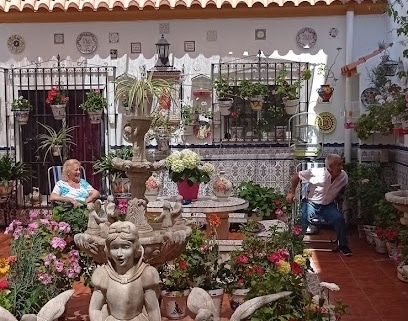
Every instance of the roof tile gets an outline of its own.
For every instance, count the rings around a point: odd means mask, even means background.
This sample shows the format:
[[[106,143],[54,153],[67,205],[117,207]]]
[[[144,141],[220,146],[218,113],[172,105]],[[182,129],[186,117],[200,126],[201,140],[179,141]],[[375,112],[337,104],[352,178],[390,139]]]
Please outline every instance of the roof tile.
[[[61,10],[66,11],[70,9],[81,11],[85,8],[90,8],[95,11],[99,9],[105,9],[112,10],[115,8],[121,8],[124,10],[134,7],[141,9],[148,7],[156,8],[164,7],[168,7],[173,9],[178,6],[183,6],[187,8],[197,5],[203,8],[209,5],[215,5],[218,9],[225,5],[235,8],[241,3],[249,7],[251,7],[258,3],[266,7],[272,4],[279,6],[290,5],[299,6],[302,2],[314,5],[320,2],[329,5],[335,2],[343,4],[350,2],[354,2],[358,4],[365,2],[377,3],[380,0],[0,0],[0,11],[8,12],[13,11],[21,11],[26,10],[37,11],[41,9],[45,9],[51,12],[55,10]]]

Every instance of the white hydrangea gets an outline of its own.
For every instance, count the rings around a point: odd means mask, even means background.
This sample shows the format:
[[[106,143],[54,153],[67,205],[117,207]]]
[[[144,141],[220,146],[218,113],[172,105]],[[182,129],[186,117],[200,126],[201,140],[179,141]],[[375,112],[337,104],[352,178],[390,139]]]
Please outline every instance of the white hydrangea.
[[[200,170],[201,169],[205,172],[209,174],[210,176],[214,173],[215,169],[214,165],[210,163],[205,163],[201,166]]]

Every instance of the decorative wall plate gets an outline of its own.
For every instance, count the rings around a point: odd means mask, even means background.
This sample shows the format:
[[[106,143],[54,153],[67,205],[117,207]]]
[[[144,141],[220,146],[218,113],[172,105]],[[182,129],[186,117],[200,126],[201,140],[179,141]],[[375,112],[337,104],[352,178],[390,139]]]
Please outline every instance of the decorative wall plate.
[[[12,53],[17,54],[22,53],[25,47],[25,43],[23,37],[19,35],[12,35],[8,38],[7,43],[8,48]]]
[[[318,128],[320,132],[325,133],[330,133],[334,131],[335,130],[337,121],[335,117],[332,113],[328,112],[321,112],[316,119],[315,124]]]
[[[317,34],[315,30],[311,28],[307,27],[306,27],[299,30],[296,36],[296,41],[298,45],[302,48],[306,49],[311,48],[316,44],[317,40]]]
[[[81,32],[83,33],[79,34],[76,40],[76,45],[78,50],[82,53],[86,54],[90,54],[94,52],[96,50],[97,46],[97,40],[96,36],[92,33],[88,32]]]
[[[366,88],[361,94],[361,101],[364,106],[367,107],[367,106],[376,102],[375,98],[377,95],[381,95],[381,92],[376,88]]]

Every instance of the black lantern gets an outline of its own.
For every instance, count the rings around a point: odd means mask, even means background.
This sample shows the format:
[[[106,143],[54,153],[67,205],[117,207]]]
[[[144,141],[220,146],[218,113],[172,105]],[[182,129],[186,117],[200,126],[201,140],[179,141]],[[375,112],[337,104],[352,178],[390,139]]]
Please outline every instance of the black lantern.
[[[400,62],[395,61],[390,58],[388,54],[384,54],[381,58],[382,62],[381,61],[380,66],[384,69],[386,77],[387,76],[395,76],[399,63]]]
[[[156,44],[155,43],[158,56],[159,59],[161,63],[159,66],[170,66],[168,65],[169,59],[169,46],[170,46],[169,42],[165,39],[163,35],[162,36],[161,38]]]

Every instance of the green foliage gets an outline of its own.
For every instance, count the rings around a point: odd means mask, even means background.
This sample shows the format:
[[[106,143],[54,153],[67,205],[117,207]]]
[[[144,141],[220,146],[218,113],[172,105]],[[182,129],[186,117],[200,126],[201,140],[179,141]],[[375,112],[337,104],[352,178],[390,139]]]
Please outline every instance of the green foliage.
[[[132,113],[139,116],[147,116],[151,115],[151,104],[154,97],[159,98],[163,92],[169,92],[174,89],[169,82],[163,79],[154,79],[152,71],[146,78],[139,79],[132,75],[127,74],[123,74],[117,77],[115,81],[116,88],[115,89],[115,98],[131,110]]]
[[[259,82],[246,79],[245,79],[243,80],[242,80],[239,87],[240,95],[244,98],[248,99],[252,97],[261,96],[266,96],[268,93],[268,86]]]
[[[311,72],[308,68],[301,71],[300,76],[296,79],[291,79],[294,77],[290,75],[290,83],[286,80],[289,72],[286,65],[282,63],[282,67],[279,71],[275,80],[275,85],[276,85],[275,89],[277,93],[283,95],[281,96],[285,98],[290,100],[299,98],[299,91],[302,87],[302,82],[311,79]]]
[[[231,97],[233,90],[229,83],[229,82],[226,78],[222,77],[221,77],[213,81],[213,88],[215,89],[217,96],[219,100],[225,100]]]
[[[183,126],[190,125],[194,125],[198,120],[198,114],[195,107],[192,105],[188,104],[184,104],[182,107],[181,112],[181,121]]]
[[[220,262],[218,243],[214,240],[205,238],[205,234],[197,228],[194,228],[191,236],[186,246],[185,252],[181,255],[187,264],[190,287],[200,287],[206,290],[221,288],[224,288],[227,280],[232,274],[224,262]]]
[[[93,166],[94,170],[94,174],[98,174],[101,173],[103,177],[109,177],[112,181],[118,178],[125,178],[126,176],[124,171],[117,169],[113,167],[112,162],[113,158],[117,157],[126,160],[131,160],[133,155],[133,150],[129,147],[125,147],[110,151],[106,154],[102,156],[94,162]]]
[[[394,206],[384,198],[382,198],[374,204],[375,213],[374,220],[374,225],[378,227],[385,228],[393,226],[399,225],[399,216],[398,212]]]
[[[31,172],[29,167],[25,164],[15,160],[10,154],[6,153],[0,156],[0,181],[6,181],[6,182],[15,180],[28,181],[31,176]]]
[[[18,110],[32,110],[33,107],[30,101],[22,96],[20,96],[16,99],[14,99],[11,105],[11,110],[15,111]]]
[[[98,90],[92,90],[86,93],[86,99],[84,103],[79,106],[82,109],[86,111],[98,111],[103,110],[103,108],[107,107],[107,102],[106,98],[104,98],[102,93]]]
[[[53,217],[56,222],[67,222],[70,226],[71,230],[70,234],[73,235],[77,234],[82,233],[87,229],[88,218],[89,212],[85,203],[79,207],[74,207],[67,209],[62,202],[56,202],[57,205],[53,207],[52,213]],[[72,247],[79,251],[79,264],[81,268],[81,274],[84,280],[84,285],[89,286],[91,283],[91,277],[93,272],[96,267],[95,261],[77,248],[77,247],[74,243]]]
[[[388,191],[387,185],[384,181],[383,177],[383,166],[379,163],[362,163],[352,162],[344,165],[344,168],[347,173],[349,178],[345,193],[345,196],[353,212],[357,213],[357,217],[355,217],[359,223],[364,224],[373,225],[376,209],[374,205],[380,200],[384,198],[384,194]]]
[[[53,127],[45,124],[39,123],[46,131],[46,133],[39,134],[37,137],[39,139],[40,143],[39,147],[38,147],[37,151],[41,150],[45,150],[44,159],[44,163],[45,163],[47,156],[51,151],[53,147],[59,145],[68,148],[72,145],[77,145],[72,141],[73,137],[71,133],[79,126],[67,127],[63,126],[60,130],[56,131]],[[62,159],[62,155],[60,155],[61,161]]]
[[[75,248],[69,224],[63,221],[59,222],[54,221],[51,217],[43,214],[37,210],[32,210],[30,214],[30,221],[27,227],[23,226],[21,222],[14,220],[7,228],[5,233],[13,235],[10,248],[11,255],[8,259],[10,266],[7,276],[10,291],[7,297],[11,306],[9,310],[19,320],[23,314],[37,314],[42,306],[51,299],[72,287],[74,281],[78,281],[81,275],[81,270],[78,260],[79,253]]]
[[[241,198],[245,199],[249,204],[248,208],[244,210],[246,213],[251,214],[255,213],[260,216],[265,217],[276,218],[277,215],[281,215],[287,213],[291,211],[290,204],[286,204],[286,198],[284,194],[279,192],[274,189],[270,187],[265,187],[255,183],[251,181],[242,181],[236,189],[236,195]]]
[[[375,133],[379,133],[383,135],[390,135],[394,126],[392,121],[394,117],[400,117],[404,119],[408,118],[406,110],[405,93],[399,86],[391,85],[387,90],[387,94],[382,94],[385,96],[382,102],[376,102],[367,106],[367,110],[365,114],[361,115],[356,124],[355,130],[359,139],[365,140],[370,137]]]

